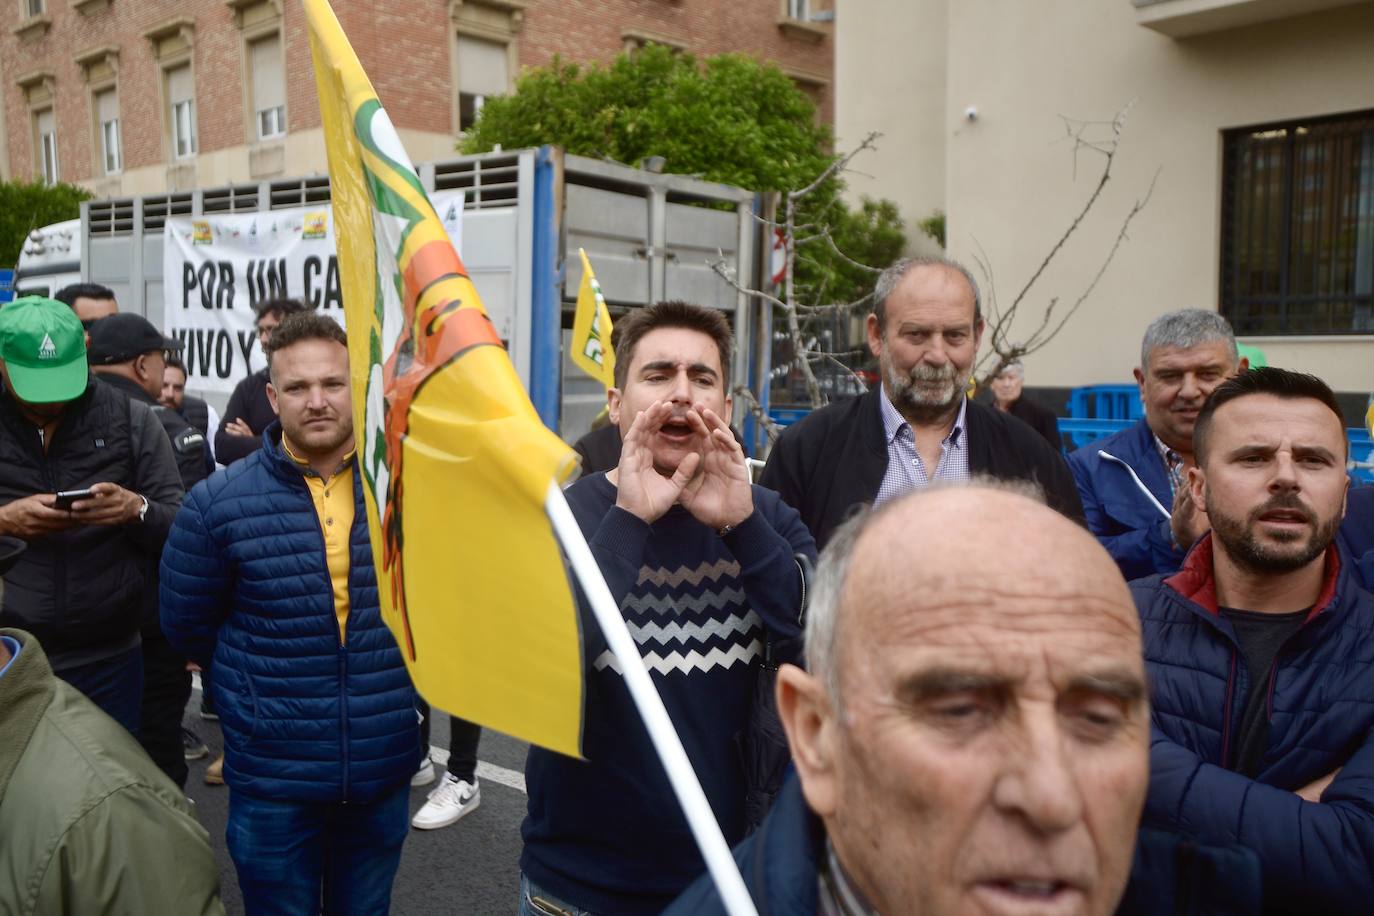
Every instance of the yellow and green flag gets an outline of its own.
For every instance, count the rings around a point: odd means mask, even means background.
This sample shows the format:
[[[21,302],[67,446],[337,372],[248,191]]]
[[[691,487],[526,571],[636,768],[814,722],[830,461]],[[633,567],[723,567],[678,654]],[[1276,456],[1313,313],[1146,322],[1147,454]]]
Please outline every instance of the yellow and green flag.
[[[542,425],[402,145],[327,0],[304,0],[327,150],[350,359],[355,431],[382,608],[419,691],[437,708],[563,753],[580,756],[583,688],[581,639],[575,607],[563,559],[543,507],[551,482],[564,480],[574,469],[573,452]]]
[[[615,354],[612,344],[612,322],[600,288],[584,250],[579,248],[583,271],[577,299],[570,355],[574,363],[585,372],[602,383],[608,389],[614,387]]]

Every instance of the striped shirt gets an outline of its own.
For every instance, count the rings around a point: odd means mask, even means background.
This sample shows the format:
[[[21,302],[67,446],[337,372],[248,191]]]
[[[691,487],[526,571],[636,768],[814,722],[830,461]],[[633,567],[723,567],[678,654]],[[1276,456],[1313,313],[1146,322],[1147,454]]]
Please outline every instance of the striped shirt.
[[[888,459],[888,465],[874,502],[875,506],[911,490],[925,487],[934,479],[950,481],[967,481],[970,477],[967,437],[965,431],[967,398],[962,401],[952,429],[941,442],[941,455],[933,476],[928,473],[915,446],[913,432],[909,424],[896,409],[883,386],[880,390],[880,402]]]

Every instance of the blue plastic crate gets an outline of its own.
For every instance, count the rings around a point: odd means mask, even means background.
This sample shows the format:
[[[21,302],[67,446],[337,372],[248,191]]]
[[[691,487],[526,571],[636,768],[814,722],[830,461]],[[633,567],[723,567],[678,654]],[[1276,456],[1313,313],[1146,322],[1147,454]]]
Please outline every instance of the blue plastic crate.
[[[1132,421],[1139,420],[1144,414],[1138,387],[1134,385],[1094,385],[1076,388],[1072,390],[1067,406],[1070,418],[1081,419],[1123,420]]]

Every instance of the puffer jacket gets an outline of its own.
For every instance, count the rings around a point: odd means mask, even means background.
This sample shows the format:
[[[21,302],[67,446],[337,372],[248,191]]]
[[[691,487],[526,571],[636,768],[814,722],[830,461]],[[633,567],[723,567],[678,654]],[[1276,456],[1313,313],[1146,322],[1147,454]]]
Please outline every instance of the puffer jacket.
[[[233,789],[272,799],[322,803],[371,801],[411,776],[421,753],[414,692],[397,643],[381,617],[359,470],[354,468],[355,517],[350,536],[349,613],[341,645],[320,523],[304,475],[311,473],[284,454],[279,423],[264,432],[264,448],[196,485],[175,520],[161,563],[161,617],[164,633],[175,648],[202,665],[213,660],[215,705],[225,737],[224,781]]]
[[[22,648],[0,680],[0,885],[0,915],[17,916],[71,913],[144,914],[148,916],[223,916],[218,873],[208,835],[190,811],[186,797],[148,758],[133,737],[72,687],[54,676],[38,640],[22,630],[4,629],[0,633],[18,642]]]
[[[84,525],[28,540],[26,552],[5,576],[0,625],[25,629],[42,642],[52,665],[61,672],[76,656],[93,660],[110,654],[107,647],[136,647],[143,616],[145,588],[184,494],[171,447],[164,429],[148,406],[91,377],[84,393],[70,403],[45,452],[38,428],[24,419],[11,395],[0,391],[0,506],[36,494],[84,488],[98,482],[112,482],[148,498],[145,519],[125,525]]]
[[[1075,450],[1067,459],[1082,501],[1088,527],[1107,550],[1128,580],[1177,571],[1185,553],[1174,545],[1169,516],[1173,504],[1166,466],[1155,447],[1154,434],[1143,418],[1133,426]],[[1137,479],[1149,492],[1142,491]]]
[[[1374,596],[1357,586],[1334,547],[1328,549],[1324,587],[1305,624],[1282,645],[1269,676],[1269,743],[1255,780],[1233,771],[1235,737],[1251,684],[1233,628],[1219,613],[1212,570],[1212,538],[1209,533],[1189,553],[1182,569],[1168,580],[1157,575],[1131,584],[1143,626],[1144,650],[1151,686],[1153,725],[1150,786],[1144,821],[1182,831],[1202,841],[1237,842],[1254,850],[1262,863],[1266,911],[1367,912],[1374,895]],[[1304,802],[1295,791],[1339,769],[1339,773],[1317,803]]]

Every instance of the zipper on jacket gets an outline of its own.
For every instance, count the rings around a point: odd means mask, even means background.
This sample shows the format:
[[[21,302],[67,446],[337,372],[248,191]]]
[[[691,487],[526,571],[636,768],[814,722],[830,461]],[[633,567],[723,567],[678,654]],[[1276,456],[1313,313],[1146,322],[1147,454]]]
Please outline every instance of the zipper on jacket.
[[[340,645],[338,655],[339,690],[340,702],[341,752],[340,756],[343,768],[342,781],[342,804],[349,804],[349,758],[348,749],[349,737],[348,722],[349,718],[347,684],[347,649],[345,645]]]

